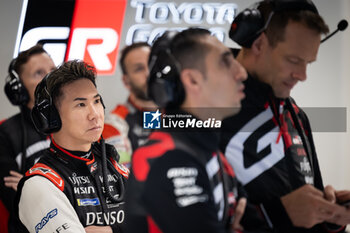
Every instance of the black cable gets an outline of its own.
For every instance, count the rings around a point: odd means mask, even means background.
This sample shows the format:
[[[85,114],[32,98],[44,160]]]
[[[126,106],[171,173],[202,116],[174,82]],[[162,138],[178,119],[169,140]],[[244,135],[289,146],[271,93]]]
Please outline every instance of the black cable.
[[[106,149],[105,142],[103,138],[101,137],[100,143],[101,141],[102,157],[102,167],[103,183],[105,190],[106,195],[110,198],[111,202],[115,203],[119,203],[123,201],[124,197],[125,189],[125,185],[121,176],[121,175],[117,178],[120,180],[116,183],[120,184],[118,185],[119,191],[119,197],[117,198],[114,197],[109,189],[109,183],[107,175],[107,166]]]
[[[21,117],[22,135],[22,149],[21,164],[21,168],[20,170],[23,175],[26,171],[26,167],[27,147],[27,132],[25,122],[25,106],[20,106]]]

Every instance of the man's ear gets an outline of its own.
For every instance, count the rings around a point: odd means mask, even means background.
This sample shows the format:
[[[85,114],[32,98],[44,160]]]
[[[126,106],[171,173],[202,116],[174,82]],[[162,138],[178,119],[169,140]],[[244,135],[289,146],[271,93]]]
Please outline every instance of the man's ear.
[[[183,69],[181,73],[181,80],[185,89],[186,93],[196,93],[201,90],[202,84],[204,80],[204,76],[203,75],[199,70],[195,69]]]
[[[268,43],[268,39],[265,33],[261,33],[261,34],[253,43],[251,47],[252,52],[257,55],[262,53],[264,50],[266,45],[267,47]]]
[[[123,73],[122,80],[126,88],[130,91],[131,87],[130,86],[130,81],[128,76],[124,74]]]

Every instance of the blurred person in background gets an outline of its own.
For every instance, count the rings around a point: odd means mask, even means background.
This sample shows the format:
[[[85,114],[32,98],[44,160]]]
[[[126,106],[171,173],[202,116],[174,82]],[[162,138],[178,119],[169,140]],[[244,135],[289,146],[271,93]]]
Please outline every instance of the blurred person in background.
[[[103,135],[107,142],[114,145],[121,156],[120,162],[126,165],[130,162],[131,155],[139,146],[144,144],[150,132],[150,131],[143,129],[143,111],[156,108],[156,104],[147,97],[147,78],[149,74],[148,64],[148,60],[151,48],[147,43],[139,42],[125,47],[121,52],[120,65],[123,74],[122,81],[129,92],[129,96],[126,103],[117,105],[106,118]]]
[[[26,170],[33,166],[36,161],[39,157],[41,151],[49,147],[50,141],[48,137],[36,131],[30,116],[30,112],[34,104],[34,91],[37,85],[43,78],[48,73],[56,68],[52,60],[42,46],[38,44],[25,51],[18,54],[17,58],[13,59],[10,63],[5,85],[5,93],[12,104],[21,108],[19,113],[5,120],[0,126],[0,226],[1,232],[17,232],[17,228],[13,218],[13,208],[15,193],[17,189],[17,185]]]

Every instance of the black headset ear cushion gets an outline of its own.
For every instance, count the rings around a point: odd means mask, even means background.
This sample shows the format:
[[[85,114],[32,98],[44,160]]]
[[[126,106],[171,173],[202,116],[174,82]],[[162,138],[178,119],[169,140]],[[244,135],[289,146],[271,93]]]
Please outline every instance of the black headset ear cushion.
[[[43,134],[48,134],[59,131],[61,128],[62,124],[59,113],[55,106],[51,97],[47,89],[47,80],[50,76],[50,73],[48,73],[37,86],[35,90],[35,103],[32,109],[31,114],[32,120],[38,132],[45,133]]]
[[[152,81],[149,85],[149,95],[151,99],[155,102],[157,106],[161,107],[165,107],[171,100],[171,94],[169,94],[169,92],[173,92],[165,87],[167,87],[167,84],[164,83],[167,81],[163,80],[159,80],[157,81]]]
[[[57,110],[55,106],[50,104],[48,99],[46,99],[41,102],[35,105],[34,106],[31,113],[32,120],[37,131],[42,133],[44,134],[48,134],[56,132],[60,130],[62,125],[61,119]]]
[[[32,122],[33,120],[34,125],[38,132],[40,132],[44,134],[48,134],[59,131],[62,125],[61,120],[59,116],[59,114],[56,108],[48,99],[44,99],[39,103],[34,105],[34,106],[31,112]]]
[[[243,47],[250,48],[252,44],[255,40],[261,34],[261,30],[264,26],[264,21],[262,15],[258,9],[251,9],[247,8],[236,16],[234,20],[231,25],[229,33],[229,37],[238,44]]]
[[[31,114],[32,120],[37,131],[43,133],[44,129],[48,128],[48,122],[49,122],[48,118],[48,114],[45,112],[43,111],[47,111],[48,107],[48,104],[46,100],[45,100],[41,103],[37,104],[36,103],[32,109]]]
[[[4,90],[7,97],[11,103],[12,104],[16,106],[24,106],[28,103],[30,99],[29,94],[27,90],[21,81],[18,74],[17,73],[14,69],[14,65],[17,59],[13,59],[10,64],[8,70],[9,74],[5,81],[5,85]]]
[[[164,50],[160,51],[151,58],[150,75],[148,81],[148,94],[151,99],[160,107],[179,106],[183,102],[184,96],[184,91],[183,86],[180,79],[180,75],[179,68],[175,59],[172,55],[169,49]]]

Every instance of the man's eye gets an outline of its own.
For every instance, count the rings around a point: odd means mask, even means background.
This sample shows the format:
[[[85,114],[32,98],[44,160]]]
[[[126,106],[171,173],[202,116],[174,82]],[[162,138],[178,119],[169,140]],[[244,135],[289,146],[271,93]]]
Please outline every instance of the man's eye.
[[[86,105],[83,103],[79,103],[78,106],[80,107],[84,107]]]
[[[299,59],[295,58],[288,58],[288,61],[293,64],[298,64],[299,63]]]
[[[231,63],[231,61],[229,57],[226,57],[223,59],[225,66],[230,67]]]
[[[140,72],[145,70],[145,67],[141,66],[137,67],[136,67],[134,71],[136,72]]]
[[[38,77],[44,77],[45,76],[45,72],[43,70],[39,70],[35,72],[35,76]]]
[[[100,103],[101,101],[101,99],[97,99],[96,98],[95,103]]]

